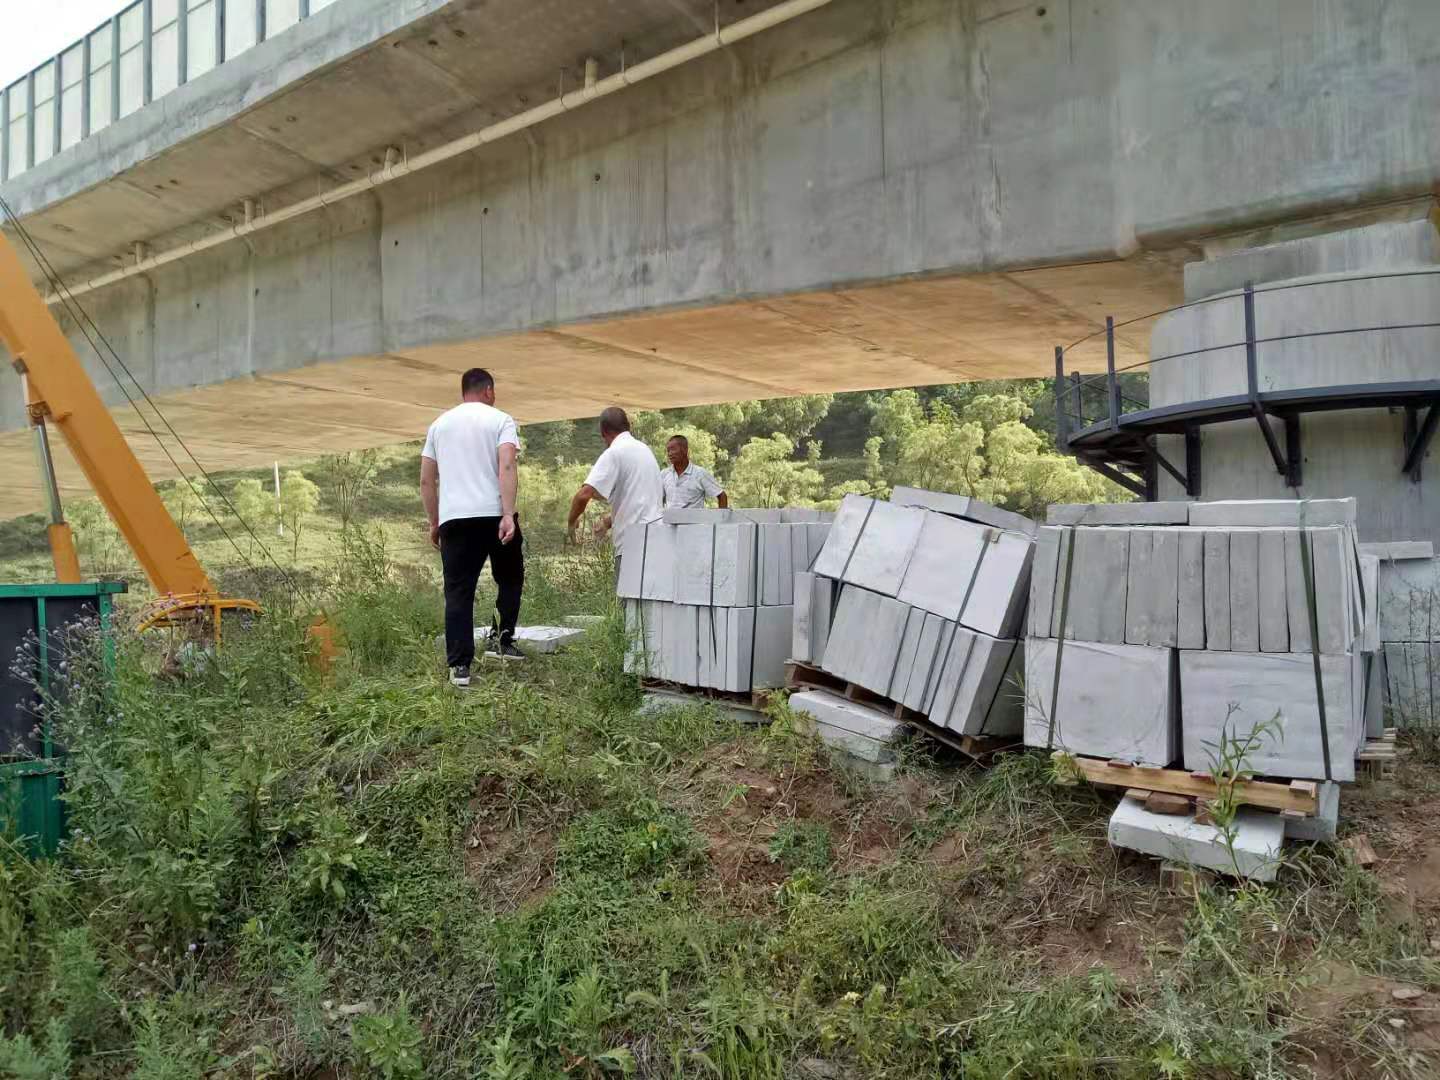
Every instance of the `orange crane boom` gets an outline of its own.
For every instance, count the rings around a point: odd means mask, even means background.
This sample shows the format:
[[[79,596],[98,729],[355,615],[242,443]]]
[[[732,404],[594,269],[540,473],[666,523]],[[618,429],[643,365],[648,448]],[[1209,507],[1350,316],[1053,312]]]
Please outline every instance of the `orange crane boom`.
[[[13,365],[24,379],[28,413],[36,430],[52,506],[49,534],[58,577],[78,579],[78,565],[69,531],[58,509],[58,489],[49,463],[45,429],[47,422],[58,429],[93,489],[138,560],[158,596],[141,627],[213,620],[214,635],[219,639],[221,611],[235,609],[260,610],[254,601],[220,597],[135,455],[8,239],[0,232],[0,341],[10,353]]]

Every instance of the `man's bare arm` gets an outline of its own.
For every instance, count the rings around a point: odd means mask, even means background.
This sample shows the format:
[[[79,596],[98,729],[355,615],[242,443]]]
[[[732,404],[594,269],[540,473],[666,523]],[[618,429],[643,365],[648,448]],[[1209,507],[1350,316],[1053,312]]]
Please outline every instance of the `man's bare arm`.
[[[421,460],[420,487],[422,503],[426,513],[432,544],[438,545],[438,502],[439,470],[437,460],[422,456]]]
[[[567,526],[567,533],[573,535],[579,521],[591,501],[595,499],[604,500],[597,490],[588,484],[583,484],[573,496],[570,508]]]
[[[728,509],[728,495],[725,491],[721,491],[717,497],[717,504],[719,509]]]
[[[515,531],[515,516],[518,493],[518,449],[514,444],[506,443],[499,446],[498,454],[499,479],[502,507],[502,516],[499,528],[499,538],[502,543],[507,543],[513,538]]]

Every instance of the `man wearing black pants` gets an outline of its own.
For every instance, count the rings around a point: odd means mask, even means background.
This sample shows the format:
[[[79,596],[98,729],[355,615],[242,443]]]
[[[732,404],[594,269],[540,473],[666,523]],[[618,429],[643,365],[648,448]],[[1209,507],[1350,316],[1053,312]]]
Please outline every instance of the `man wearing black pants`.
[[[504,660],[525,659],[513,642],[521,604],[524,577],[523,542],[515,510],[518,487],[518,433],[513,417],[495,408],[494,379],[482,368],[467,370],[461,381],[462,403],[439,417],[429,428],[421,460],[421,492],[429,523],[431,540],[441,551],[444,579],[446,649],[452,684],[467,687],[474,658],[474,599],[478,579],[487,559],[499,591],[487,656]]]

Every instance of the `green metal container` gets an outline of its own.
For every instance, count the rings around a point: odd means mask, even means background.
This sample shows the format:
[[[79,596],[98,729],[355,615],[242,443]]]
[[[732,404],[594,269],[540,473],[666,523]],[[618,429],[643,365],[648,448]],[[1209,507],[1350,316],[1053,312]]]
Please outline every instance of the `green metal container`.
[[[126,591],[123,582],[0,586],[0,857],[16,849],[30,858],[54,855],[66,833],[65,806],[62,798],[65,751],[58,745],[43,703],[51,691],[63,657],[65,626],[83,618],[98,619],[103,633],[110,633],[114,595]]]

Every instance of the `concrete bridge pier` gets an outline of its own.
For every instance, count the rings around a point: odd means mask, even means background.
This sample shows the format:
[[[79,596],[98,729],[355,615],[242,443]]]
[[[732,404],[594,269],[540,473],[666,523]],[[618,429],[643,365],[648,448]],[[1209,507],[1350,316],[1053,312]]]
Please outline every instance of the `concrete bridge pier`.
[[[1440,540],[1440,469],[1431,440],[1440,424],[1440,238],[1432,202],[1423,199],[1373,216],[1364,224],[1300,224],[1283,232],[1207,246],[1207,257],[1184,268],[1185,304],[1152,319],[1149,350],[1149,406],[1138,409],[1121,397],[1118,423],[1111,427],[1107,402],[1101,420],[1073,434],[1070,448],[1102,465],[1123,466],[1150,477],[1151,495],[1162,499],[1357,498],[1361,541]],[[1105,352],[1102,336],[1071,352],[1070,366],[1096,370],[1086,351]],[[1104,377],[1088,379],[1091,392],[1108,389]],[[1163,460],[1150,457],[1141,440],[1149,437]]]

